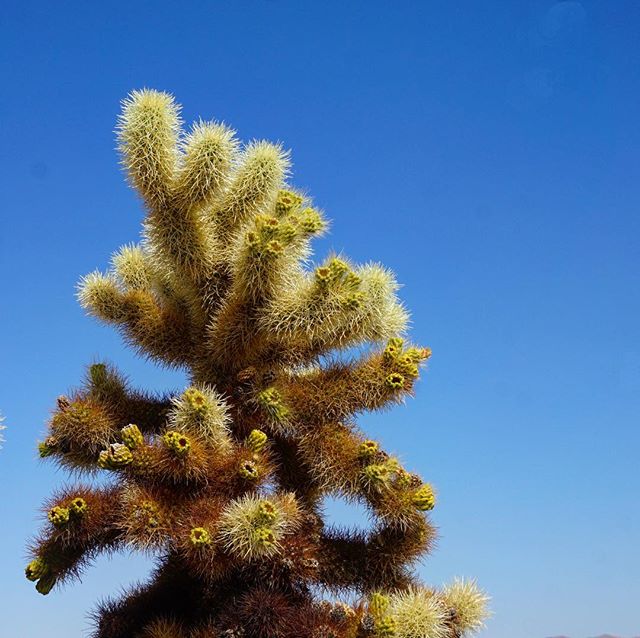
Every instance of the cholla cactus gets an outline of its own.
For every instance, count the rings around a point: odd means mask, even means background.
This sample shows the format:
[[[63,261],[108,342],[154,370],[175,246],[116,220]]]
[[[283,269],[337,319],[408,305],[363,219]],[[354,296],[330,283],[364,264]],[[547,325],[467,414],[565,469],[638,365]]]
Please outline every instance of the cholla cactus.
[[[96,638],[206,638],[240,636],[247,638],[359,637],[454,638],[480,628],[486,615],[486,598],[471,582],[459,581],[440,591],[420,584],[411,567],[433,544],[435,533],[426,513],[436,505],[435,490],[357,429],[356,414],[398,403],[411,394],[421,368],[432,352],[404,340],[407,314],[397,298],[394,276],[379,265],[359,266],[333,255],[313,269],[306,268],[312,238],[324,232],[327,221],[306,195],[286,184],[290,157],[280,146],[258,141],[241,148],[232,130],[222,124],[201,122],[183,134],[177,105],[168,94],[146,90],[133,93],[124,103],[118,133],[124,168],[147,208],[142,244],[119,249],[108,272],[88,274],[79,284],[79,302],[92,315],[115,326],[140,353],[162,364],[186,369],[190,386],[175,396],[155,396],[133,389],[113,367],[100,363],[90,366],[84,385],[69,397],[60,397],[38,452],[79,473],[108,472],[114,479],[106,486],[77,485],[58,492],[45,506],[45,528],[32,545],[26,575],[42,594],[78,575],[97,553],[125,547],[153,552],[160,563],[150,582],[102,605],[96,613]],[[369,533],[353,533],[323,525],[322,498],[336,494],[367,504],[376,522]],[[350,604],[319,600],[319,592],[349,596]],[[362,354],[354,359],[342,354],[356,345]]]

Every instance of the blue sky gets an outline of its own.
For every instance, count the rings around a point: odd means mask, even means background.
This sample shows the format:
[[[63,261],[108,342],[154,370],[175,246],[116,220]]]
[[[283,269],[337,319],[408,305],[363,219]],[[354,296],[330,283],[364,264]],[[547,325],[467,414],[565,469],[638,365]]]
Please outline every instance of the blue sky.
[[[1,23],[0,155],[1,197],[0,408],[10,425],[0,457],[2,536],[0,581],[3,636],[59,638],[82,635],[93,601],[145,575],[149,565],[143,558],[120,556],[99,561],[80,583],[42,598],[22,576],[25,539],[36,529],[38,504],[67,477],[35,459],[35,444],[57,395],[76,385],[86,363],[108,357],[140,385],[158,389],[181,388],[184,376],[157,369],[132,355],[112,331],[83,316],[73,297],[78,276],[106,264],[113,249],[137,238],[142,212],[118,169],[113,130],[120,100],[132,89],[146,86],[174,92],[188,122],[196,117],[224,119],[244,137],[280,140],[293,151],[294,183],[309,190],[334,223],[331,235],[316,245],[319,255],[337,248],[359,261],[378,260],[396,270],[414,318],[413,337],[435,352],[416,399],[392,412],[363,418],[360,424],[438,487],[440,501],[433,518],[442,531],[439,546],[419,570],[427,582],[438,584],[457,575],[473,575],[493,595],[495,615],[483,637],[538,638],[558,634],[581,638],[607,632],[628,636],[639,634],[640,564],[639,535],[640,285],[640,123],[640,3],[628,1],[305,2],[241,0],[225,2],[10,2],[4,5]],[[335,503],[331,517],[362,525],[361,513]]]

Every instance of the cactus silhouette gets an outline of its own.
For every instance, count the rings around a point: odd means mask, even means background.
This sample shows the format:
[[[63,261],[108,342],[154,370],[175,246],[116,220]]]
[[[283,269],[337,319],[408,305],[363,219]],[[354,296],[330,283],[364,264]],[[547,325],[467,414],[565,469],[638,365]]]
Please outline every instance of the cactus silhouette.
[[[358,266],[336,254],[310,269],[310,240],[326,231],[327,221],[305,194],[288,185],[289,156],[281,146],[259,141],[241,147],[233,131],[221,123],[199,122],[183,133],[177,105],[169,94],[143,89],[125,99],[117,131],[124,169],[147,209],[142,242],[118,250],[107,273],[92,272],[80,281],[78,299],[88,313],[116,327],[141,354],[161,364],[187,370],[190,385],[177,395],[156,396],[132,387],[114,367],[100,362],[89,367],[83,387],[59,399],[38,452],[88,479],[56,493],[45,506],[45,528],[32,544],[26,575],[42,594],[79,575],[97,554],[127,547],[153,553],[158,565],[149,582],[99,606],[94,616],[96,638],[313,638],[383,636],[438,638],[458,637],[483,627],[487,598],[472,581],[459,580],[441,590],[420,584],[411,566],[430,549],[436,535],[426,513],[435,506],[435,490],[359,430],[354,419],[361,412],[381,409],[406,399],[431,351],[405,341],[407,313],[397,298],[394,275],[377,264]],[[366,504],[374,522],[368,532],[345,531],[324,524],[322,502],[330,494]],[[94,486],[90,479],[99,470],[112,479]]]

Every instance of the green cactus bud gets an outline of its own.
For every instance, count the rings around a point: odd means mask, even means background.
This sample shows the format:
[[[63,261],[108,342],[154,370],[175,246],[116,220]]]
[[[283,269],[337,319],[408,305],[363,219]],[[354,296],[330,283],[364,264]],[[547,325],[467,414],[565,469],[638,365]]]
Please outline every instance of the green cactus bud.
[[[129,424],[121,429],[121,433],[120,434],[122,442],[131,450],[132,450],[140,446],[144,443],[144,438],[138,426],[134,424]]]
[[[418,364],[422,361],[429,358],[431,354],[431,350],[428,348],[417,348],[413,347],[408,349],[404,352],[404,356],[408,358],[412,363]]]
[[[284,252],[284,247],[282,243],[278,240],[273,239],[269,241],[266,246],[264,252],[267,257],[276,257],[280,255]]]
[[[282,215],[286,214],[299,207],[303,200],[299,195],[291,191],[285,190],[280,190],[277,196],[275,208],[277,214]]]
[[[256,220],[260,235],[265,240],[269,240],[277,236],[280,228],[280,222],[277,218],[269,216],[259,216]]]
[[[96,387],[104,386],[108,379],[108,374],[106,365],[102,363],[97,363],[90,366],[89,371],[90,380],[92,385]]]
[[[320,213],[312,208],[305,208],[300,214],[299,222],[301,230],[308,234],[313,234],[321,231],[324,227],[324,222]]]
[[[259,452],[263,450],[265,446],[268,439],[267,435],[262,431],[257,429],[253,429],[250,433],[246,441],[248,447],[254,452]]]
[[[338,258],[334,258],[330,260],[328,266],[329,270],[331,279],[335,281],[339,279],[344,275],[350,271],[348,264],[344,261]]]
[[[345,304],[348,309],[353,310],[357,310],[362,307],[365,297],[364,293],[360,292],[354,292],[349,294],[345,300]]]
[[[207,398],[203,392],[196,388],[190,387],[183,392],[183,398],[192,410],[200,414],[205,414],[208,410],[208,405]]]
[[[251,250],[255,252],[259,248],[260,244],[260,240],[258,234],[253,231],[249,231],[246,236],[246,244]]]
[[[278,515],[278,511],[276,507],[272,502],[267,500],[264,500],[260,502],[256,518],[257,522],[262,524],[273,523],[276,519]]]
[[[25,575],[28,580],[34,582],[45,576],[49,573],[49,567],[45,561],[41,557],[37,557],[29,563],[25,569]]]
[[[321,266],[315,269],[315,274],[316,282],[321,285],[326,285],[331,279],[331,272],[329,268],[325,266]]]
[[[417,378],[419,375],[419,369],[417,363],[415,363],[409,355],[404,354],[396,359],[396,366],[399,372],[411,378]]]
[[[132,462],[133,458],[131,451],[126,445],[117,443],[109,445],[107,449],[100,452],[98,462],[99,467],[103,469],[116,470],[128,465]]]
[[[397,337],[392,337],[388,342],[383,354],[385,359],[389,361],[395,360],[402,353],[402,349],[404,342],[403,338]]]
[[[394,389],[401,389],[404,387],[405,379],[400,373],[395,372],[390,374],[386,378],[386,384],[389,388]]]
[[[431,485],[425,483],[421,488],[416,491],[412,498],[412,503],[418,510],[425,511],[431,510],[435,507],[436,499],[435,494]]]
[[[280,402],[281,396],[277,389],[273,388],[264,389],[258,396],[258,400],[263,406],[267,406],[276,405]]]
[[[175,455],[179,457],[183,457],[189,452],[191,445],[190,439],[183,433],[175,431],[168,431],[163,435],[162,439],[166,447]]]
[[[388,616],[381,619],[375,624],[375,634],[377,637],[384,638],[394,636],[396,635],[397,628],[397,624],[394,618]]]
[[[253,533],[253,540],[256,545],[260,546],[265,549],[272,548],[275,544],[275,537],[273,531],[267,527],[261,527],[256,528]]]
[[[368,610],[376,620],[383,618],[390,604],[390,598],[387,596],[379,592],[373,592],[370,597]]]
[[[374,456],[378,453],[379,449],[378,442],[371,440],[367,440],[359,445],[358,452],[360,457],[366,458],[370,458]]]
[[[278,235],[280,239],[285,245],[289,245],[295,238],[297,233],[296,229],[293,224],[287,223],[282,225],[279,231]]]
[[[58,528],[62,528],[66,526],[69,521],[69,517],[70,513],[68,508],[61,506],[54,506],[49,510],[48,515],[48,519],[54,526]]]
[[[211,544],[211,537],[208,531],[204,528],[200,527],[195,527],[190,532],[190,540],[191,544],[197,547],[205,546]]]
[[[374,483],[385,483],[389,479],[391,472],[389,466],[382,464],[369,464],[363,470],[363,475],[367,482]]]
[[[281,396],[277,389],[272,387],[264,390],[258,394],[257,401],[273,419],[277,421],[283,421],[288,415],[288,409],[282,402]]]
[[[402,468],[398,468],[395,473],[395,478],[394,483],[400,488],[406,488],[411,486],[413,479],[412,475],[408,472]]]
[[[69,511],[72,516],[78,518],[83,516],[86,514],[88,507],[86,500],[81,497],[74,497],[69,504]]]
[[[48,437],[45,440],[38,443],[38,451],[40,458],[45,458],[51,455],[55,452],[56,444],[54,437]]]
[[[240,464],[238,471],[241,477],[248,480],[253,481],[259,479],[259,472],[255,462],[250,460],[244,461]]]
[[[39,593],[43,595],[47,595],[52,589],[56,582],[56,577],[52,575],[48,575],[39,579],[36,584],[36,589]]]

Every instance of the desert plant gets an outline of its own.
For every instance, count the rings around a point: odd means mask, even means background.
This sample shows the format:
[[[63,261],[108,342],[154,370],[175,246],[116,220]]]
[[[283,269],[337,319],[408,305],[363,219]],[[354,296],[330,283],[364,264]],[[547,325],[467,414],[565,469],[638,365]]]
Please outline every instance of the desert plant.
[[[426,513],[435,506],[435,490],[357,429],[355,415],[403,401],[410,393],[431,350],[410,344],[404,336],[408,314],[397,299],[394,275],[377,264],[358,266],[336,254],[309,270],[310,240],[326,231],[326,219],[305,194],[287,185],[289,157],[282,147],[261,141],[240,147],[233,131],[220,123],[200,122],[183,134],[177,105],[168,94],[143,89],[124,101],[118,131],[123,164],[147,211],[142,242],[118,250],[107,273],[93,272],[82,279],[77,296],[88,313],[117,327],[127,341],[150,360],[187,370],[190,386],[175,395],[155,396],[133,388],[114,367],[100,362],[90,366],[83,386],[70,396],[60,396],[39,454],[89,478],[100,469],[112,476],[108,483],[74,485],[55,494],[45,506],[46,528],[34,542],[26,574],[42,594],[77,575],[98,553],[127,547],[153,553],[159,564],[150,582],[100,606],[95,616],[97,638],[194,638],[217,637],[275,638],[380,636],[451,638],[479,629],[486,615],[486,598],[470,580],[439,590],[419,584],[411,565],[431,547],[436,535]],[[335,529],[323,523],[322,501],[330,494],[367,504],[375,520],[367,533]]]

